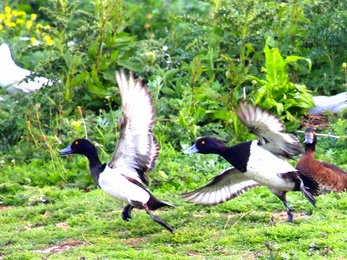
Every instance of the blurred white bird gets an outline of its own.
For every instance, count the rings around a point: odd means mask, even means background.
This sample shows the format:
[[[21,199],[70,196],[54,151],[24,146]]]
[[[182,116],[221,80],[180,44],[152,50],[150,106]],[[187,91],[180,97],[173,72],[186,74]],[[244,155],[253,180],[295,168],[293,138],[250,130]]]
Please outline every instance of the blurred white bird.
[[[12,58],[11,51],[7,44],[2,44],[0,47],[0,87],[7,88],[7,93],[12,93],[21,91],[29,93],[40,89],[43,85],[47,85],[51,86],[53,83],[52,81],[46,78],[42,77],[36,77],[32,80],[24,81],[25,77],[29,76],[32,72],[30,70],[24,69],[16,65]]]
[[[320,115],[324,113],[324,111],[328,111],[332,112],[336,114],[342,110],[347,108],[347,92],[343,92],[333,96],[317,96],[313,97],[313,100],[315,104],[315,107],[308,110],[309,113],[315,115]]]

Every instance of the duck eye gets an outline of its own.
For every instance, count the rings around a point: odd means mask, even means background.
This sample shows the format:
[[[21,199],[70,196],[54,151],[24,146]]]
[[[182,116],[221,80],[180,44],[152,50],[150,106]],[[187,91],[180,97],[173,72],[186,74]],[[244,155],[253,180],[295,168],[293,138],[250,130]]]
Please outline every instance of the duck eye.
[[[79,142],[77,141],[75,141],[75,143],[77,146]]]
[[[205,143],[205,141],[201,141],[201,144],[204,145]]]

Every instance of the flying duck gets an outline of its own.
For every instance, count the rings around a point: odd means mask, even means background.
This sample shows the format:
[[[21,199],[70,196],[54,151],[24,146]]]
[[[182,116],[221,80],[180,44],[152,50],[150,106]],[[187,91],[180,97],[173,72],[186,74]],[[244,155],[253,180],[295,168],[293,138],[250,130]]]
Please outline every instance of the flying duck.
[[[316,133],[314,128],[309,127],[305,131],[305,138],[304,142],[305,146],[305,152],[301,157],[296,167],[296,168],[306,176],[315,180],[319,185],[321,191],[332,191],[341,192],[347,189],[347,172],[335,165],[330,163],[317,161],[315,158],[315,148],[317,140]]]
[[[174,207],[172,204],[161,201],[152,195],[148,189],[143,184],[148,185],[148,178],[146,172],[153,169],[157,157],[159,153],[159,146],[153,135],[153,128],[155,113],[152,102],[151,96],[147,88],[143,87],[140,80],[135,81],[132,72],[128,81],[124,72],[121,72],[116,72],[116,77],[120,91],[122,102],[122,116],[118,122],[120,127],[119,140],[117,144],[110,163],[101,163],[98,154],[96,147],[89,141],[85,139],[78,139],[73,141],[70,146],[60,151],[61,155],[74,154],[80,154],[88,157],[90,171],[95,183],[106,193],[112,197],[121,201],[127,204],[124,208],[121,215],[123,220],[128,221],[131,217],[131,212],[133,208],[144,209],[151,217],[155,221],[173,233],[173,228],[164,221],[150,211],[166,206]]]
[[[233,166],[216,176],[206,185],[194,191],[183,194],[183,197],[191,203],[209,205],[218,204],[231,199],[239,195],[248,190],[261,185],[269,187],[270,191],[278,197],[283,202],[288,216],[287,221],[292,223],[293,219],[292,209],[287,205],[286,194],[289,191],[300,191],[314,207],[317,200],[312,196],[316,193],[317,185],[312,179],[303,175],[289,163],[279,157],[281,156],[289,158],[302,153],[301,145],[298,139],[292,134],[284,133],[284,126],[278,118],[257,106],[247,105],[240,103],[240,109],[235,111],[241,122],[247,126],[248,130],[258,136],[258,140],[241,143],[231,147],[225,146],[225,142],[209,137],[204,137],[198,138],[192,147],[182,152],[184,154],[200,153],[205,154],[217,154],[221,156]]]
[[[46,78],[42,77],[35,77],[34,79],[26,81],[24,79],[31,74],[31,70],[24,69],[16,65],[12,58],[11,51],[7,44],[4,43],[0,45],[0,87],[7,88],[7,92],[12,93],[18,92],[22,91],[27,93],[35,91],[39,89],[44,85],[49,85],[50,87],[53,83],[52,81]]]

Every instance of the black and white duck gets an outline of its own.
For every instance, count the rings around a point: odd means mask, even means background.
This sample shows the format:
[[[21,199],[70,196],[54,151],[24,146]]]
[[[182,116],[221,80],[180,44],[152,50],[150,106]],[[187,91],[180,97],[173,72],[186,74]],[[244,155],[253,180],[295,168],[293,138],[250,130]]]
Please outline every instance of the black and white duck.
[[[293,135],[284,132],[284,126],[278,118],[257,106],[247,105],[240,103],[240,108],[235,111],[241,122],[247,126],[248,130],[258,136],[258,140],[250,141],[238,144],[231,147],[225,146],[225,142],[209,137],[204,137],[198,138],[192,147],[182,152],[184,154],[200,153],[205,154],[217,154],[221,156],[233,166],[215,177],[206,185],[194,191],[183,194],[184,198],[191,202],[198,204],[211,205],[220,203],[229,200],[250,189],[259,186],[265,186],[269,187],[271,192],[277,196],[284,204],[288,217],[287,221],[292,223],[293,219],[292,209],[287,205],[286,194],[289,191],[300,191],[314,207],[316,202],[314,195],[318,186],[314,180],[303,175],[288,162],[282,159],[281,156],[289,158],[302,153],[302,148],[298,139]]]
[[[124,72],[116,72],[116,77],[120,91],[122,102],[122,116],[119,120],[119,139],[112,157],[111,161],[107,163],[101,163],[96,147],[89,141],[85,139],[79,139],[75,140],[66,148],[60,151],[61,155],[74,154],[80,154],[88,157],[90,171],[93,178],[97,185],[106,193],[112,197],[127,204],[123,210],[121,215],[123,220],[128,221],[131,217],[131,212],[133,208],[144,209],[151,217],[155,221],[173,233],[173,228],[160,218],[150,211],[166,206],[175,207],[171,204],[160,200],[153,196],[150,192],[144,185],[148,185],[148,178],[146,172],[150,170],[155,166],[155,162],[159,152],[159,146],[153,135],[153,127],[155,116],[155,111],[152,103],[152,99],[147,87],[143,87],[141,80],[135,80],[131,72],[128,80]]]

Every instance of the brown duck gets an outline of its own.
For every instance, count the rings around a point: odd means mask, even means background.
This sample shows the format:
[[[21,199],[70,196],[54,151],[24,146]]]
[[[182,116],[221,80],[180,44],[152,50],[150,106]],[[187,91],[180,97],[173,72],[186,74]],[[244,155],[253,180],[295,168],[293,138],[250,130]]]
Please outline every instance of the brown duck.
[[[297,164],[296,169],[306,176],[315,180],[319,185],[321,191],[335,191],[339,192],[344,191],[347,187],[347,172],[335,165],[330,163],[318,161],[315,158],[315,148],[317,140],[316,133],[313,128],[310,127],[305,130],[305,138],[304,142],[305,146],[305,151]]]

